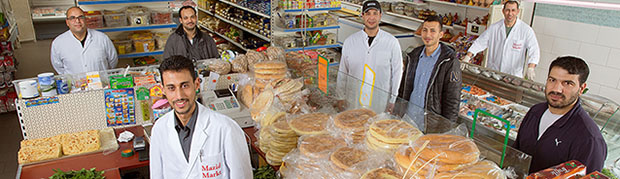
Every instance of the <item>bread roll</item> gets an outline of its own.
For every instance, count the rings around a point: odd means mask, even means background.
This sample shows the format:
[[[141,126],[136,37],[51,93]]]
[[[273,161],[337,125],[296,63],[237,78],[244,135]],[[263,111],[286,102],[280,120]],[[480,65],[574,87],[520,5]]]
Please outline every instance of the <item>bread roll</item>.
[[[429,160],[437,156],[437,161],[441,163],[450,164],[465,164],[474,162],[478,160],[480,153],[476,145],[472,140],[462,136],[442,134],[429,134],[421,137],[416,140],[413,145],[414,147],[412,154],[413,156],[417,151],[421,151],[420,152],[420,159]],[[424,150],[419,150],[422,146],[426,141],[430,141]]]

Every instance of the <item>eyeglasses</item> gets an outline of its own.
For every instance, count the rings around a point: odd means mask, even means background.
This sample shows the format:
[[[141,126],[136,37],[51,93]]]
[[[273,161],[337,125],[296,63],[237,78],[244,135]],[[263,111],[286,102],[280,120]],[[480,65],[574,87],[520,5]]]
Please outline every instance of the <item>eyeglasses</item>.
[[[73,16],[67,17],[67,20],[72,21],[76,19],[83,20],[85,19],[85,16],[81,15],[79,16]]]

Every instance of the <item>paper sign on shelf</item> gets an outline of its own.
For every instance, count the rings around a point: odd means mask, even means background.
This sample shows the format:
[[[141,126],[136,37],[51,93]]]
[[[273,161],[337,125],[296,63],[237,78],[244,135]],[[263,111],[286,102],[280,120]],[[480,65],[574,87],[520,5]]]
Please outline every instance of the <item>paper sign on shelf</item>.
[[[363,82],[361,86],[361,87],[359,99],[359,103],[363,106],[371,106],[372,98],[374,89],[375,79],[375,72],[366,64],[364,65]]]
[[[210,74],[208,78],[204,85],[205,85],[205,90],[214,90],[216,89],[216,85],[220,76],[220,74],[214,72],[210,72]]]
[[[322,56],[319,55],[318,58],[318,71],[317,75],[318,85],[319,90],[323,92],[324,94],[328,94],[328,63],[329,63],[327,59],[326,59]]]

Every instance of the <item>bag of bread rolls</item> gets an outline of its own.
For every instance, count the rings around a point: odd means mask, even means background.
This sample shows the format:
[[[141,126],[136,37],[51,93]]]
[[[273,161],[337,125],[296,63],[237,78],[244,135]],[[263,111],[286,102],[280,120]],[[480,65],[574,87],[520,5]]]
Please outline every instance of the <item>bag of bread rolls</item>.
[[[267,55],[268,60],[283,61],[285,61],[285,51],[281,47],[271,46],[270,47],[269,46],[265,52],[266,57]]]
[[[209,71],[220,74],[220,75],[224,75],[229,73],[231,69],[231,65],[229,62],[213,58],[215,59],[207,59],[202,61],[202,62],[209,70]]]
[[[247,56],[243,54],[239,54],[241,55],[238,55],[232,60],[230,62],[232,66],[232,72],[240,73],[244,73],[247,72],[247,68],[248,64],[246,57]]]
[[[245,54],[246,58],[246,59],[248,63],[248,67],[247,65],[248,70],[253,72],[254,70],[254,66],[255,64],[260,62],[265,61],[266,58],[262,53],[254,51],[249,51]]]

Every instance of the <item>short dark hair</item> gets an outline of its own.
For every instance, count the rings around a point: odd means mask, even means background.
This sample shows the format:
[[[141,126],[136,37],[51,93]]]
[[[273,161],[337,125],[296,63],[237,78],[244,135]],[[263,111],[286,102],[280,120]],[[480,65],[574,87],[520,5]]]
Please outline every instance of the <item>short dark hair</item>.
[[[174,71],[178,72],[183,70],[187,70],[189,71],[193,81],[197,78],[197,75],[193,61],[183,56],[181,56],[175,55],[177,56],[172,56],[167,58],[163,60],[159,66],[159,72],[161,76],[162,84],[163,82],[163,73],[167,71]]]
[[[430,22],[438,22],[439,24],[440,30],[442,30],[443,26],[441,18],[439,16],[433,15],[434,16],[429,16],[425,19],[423,23]]]
[[[519,2],[515,0],[509,0],[505,2],[503,6],[503,9],[505,9],[507,4],[516,4],[518,9],[519,7]]]
[[[589,75],[589,68],[585,61],[582,59],[578,57],[570,56],[562,56],[557,58],[551,63],[551,64],[549,68],[549,73],[554,67],[558,67],[567,70],[569,74],[576,75],[574,74],[579,75],[579,80],[580,84],[584,84],[586,81]]]
[[[192,9],[196,15],[196,9],[195,11],[194,7],[190,6],[184,6],[180,8],[178,12],[179,14],[179,16],[181,16],[181,12],[185,9]]]

